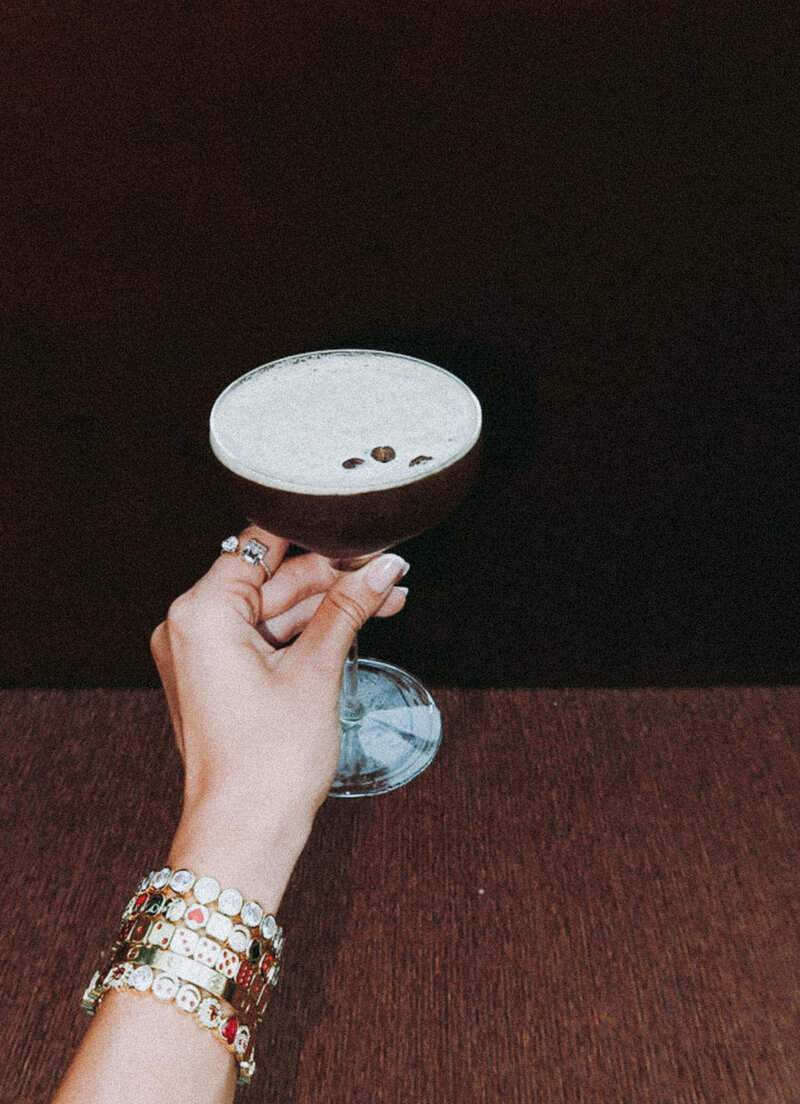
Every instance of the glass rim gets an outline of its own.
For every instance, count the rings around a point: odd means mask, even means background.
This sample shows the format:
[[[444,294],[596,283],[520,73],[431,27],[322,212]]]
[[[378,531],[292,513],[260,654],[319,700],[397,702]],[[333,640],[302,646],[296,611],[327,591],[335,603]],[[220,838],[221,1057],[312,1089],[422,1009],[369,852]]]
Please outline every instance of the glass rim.
[[[249,370],[230,382],[219,394],[213,403],[209,417],[209,440],[212,451],[219,462],[235,475],[266,487],[293,493],[322,496],[347,496],[388,491],[445,471],[469,453],[480,439],[483,425],[483,415],[480,402],[468,384],[447,369],[413,355],[385,350],[354,348],[330,348],[294,354],[268,361]],[[360,488],[324,490],[320,484],[301,483],[275,479],[265,471],[256,469],[236,459],[220,440],[215,431],[215,414],[226,396],[252,376],[285,363],[298,363],[308,359],[334,354],[368,354],[415,362],[449,377],[462,387],[470,396],[477,415],[475,431],[468,444],[441,466],[411,475],[395,483]]]

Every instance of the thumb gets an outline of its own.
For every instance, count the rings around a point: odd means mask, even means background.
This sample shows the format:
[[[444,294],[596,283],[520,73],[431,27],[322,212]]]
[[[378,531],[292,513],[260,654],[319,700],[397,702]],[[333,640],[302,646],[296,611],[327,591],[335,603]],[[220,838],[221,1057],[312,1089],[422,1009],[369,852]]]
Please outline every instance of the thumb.
[[[332,674],[339,675],[357,632],[380,607],[394,584],[405,575],[409,567],[408,563],[397,554],[386,554],[376,558],[357,571],[344,576],[328,591],[316,612],[298,639],[291,647],[292,664],[306,665]]]

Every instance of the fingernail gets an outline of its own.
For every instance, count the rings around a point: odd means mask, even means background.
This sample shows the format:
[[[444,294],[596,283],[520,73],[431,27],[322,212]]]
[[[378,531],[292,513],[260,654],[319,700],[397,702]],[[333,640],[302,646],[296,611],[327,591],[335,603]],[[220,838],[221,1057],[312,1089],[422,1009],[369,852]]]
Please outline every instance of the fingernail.
[[[407,596],[409,592],[409,588],[402,586],[398,586],[394,587],[395,591]]]
[[[393,583],[403,577],[409,569],[409,564],[401,557],[395,554],[386,554],[369,563],[366,574],[366,581],[370,588],[377,592],[383,592]]]

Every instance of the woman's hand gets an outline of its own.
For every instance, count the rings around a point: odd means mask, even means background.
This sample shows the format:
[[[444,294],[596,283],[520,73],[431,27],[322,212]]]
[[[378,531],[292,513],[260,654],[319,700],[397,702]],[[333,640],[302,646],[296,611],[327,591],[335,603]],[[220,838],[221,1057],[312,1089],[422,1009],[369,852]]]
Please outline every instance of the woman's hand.
[[[374,613],[385,617],[402,609],[406,592],[392,588],[406,565],[398,556],[381,556],[357,572],[341,576],[321,556],[305,555],[281,563],[288,543],[252,528],[241,535],[240,544],[253,536],[268,547],[266,562],[275,576],[265,585],[263,569],[232,554],[223,555],[191,590],[173,603],[166,621],[153,633],[152,650],[163,682],[186,775],[183,813],[167,862],[173,869],[187,867],[199,875],[210,875],[274,913],[336,769],[339,749],[338,697],[344,661],[357,629]],[[181,1098],[201,1104],[230,1104],[235,1092],[235,1062],[219,1040],[159,1001],[112,992],[106,995],[52,1104],[115,1104],[135,1098],[141,1104],[162,1102],[167,1084],[180,1086]]]
[[[274,576],[265,584],[263,569],[231,554],[222,555],[196,585],[172,604],[166,620],[153,634],[152,651],[165,689],[177,741],[185,766],[184,810],[168,861],[171,867],[185,866],[226,881],[274,912],[336,770],[339,751],[338,701],[343,665],[357,629],[372,615],[389,616],[404,607],[405,591],[392,586],[404,573],[405,563],[399,556],[383,555],[355,573],[337,573],[324,557],[308,553],[282,562],[288,543],[253,527],[240,536],[240,546],[253,537],[269,547],[265,560]]]

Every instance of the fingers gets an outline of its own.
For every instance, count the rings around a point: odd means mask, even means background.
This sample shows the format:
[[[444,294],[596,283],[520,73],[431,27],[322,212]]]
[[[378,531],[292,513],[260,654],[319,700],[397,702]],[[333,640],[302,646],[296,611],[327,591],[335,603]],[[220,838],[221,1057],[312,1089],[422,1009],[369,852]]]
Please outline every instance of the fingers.
[[[238,550],[234,553],[224,553],[219,556],[208,571],[177,603],[215,610],[234,610],[246,621],[255,626],[261,618],[262,592],[267,576],[266,567],[271,575],[276,572],[290,543],[254,526],[249,526],[238,536]],[[264,567],[243,558],[242,554],[251,539],[267,549],[263,559]]]
[[[277,616],[267,620],[258,628],[262,635],[269,643],[276,647],[286,643],[305,629],[324,599],[325,593],[313,595]],[[390,617],[401,611],[406,604],[407,588],[393,587],[373,617]]]
[[[341,577],[323,598],[316,612],[296,642],[287,651],[291,666],[304,665],[331,675],[340,675],[343,664],[357,631],[383,604],[393,586],[408,570],[408,564],[394,553],[377,557],[359,570]]]
[[[334,570],[327,558],[314,553],[308,553],[284,560],[274,578],[262,587],[261,620],[266,622],[290,610],[312,596],[318,596],[320,601],[322,593],[330,588],[340,576],[339,572]]]

